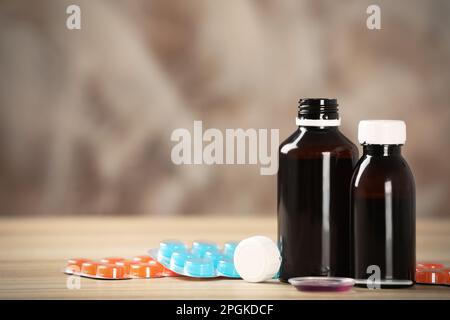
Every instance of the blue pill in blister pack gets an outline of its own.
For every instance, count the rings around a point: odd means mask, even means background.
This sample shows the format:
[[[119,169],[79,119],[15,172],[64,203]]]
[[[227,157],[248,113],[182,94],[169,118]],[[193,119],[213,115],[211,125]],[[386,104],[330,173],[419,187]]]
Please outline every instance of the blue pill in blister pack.
[[[220,252],[219,248],[216,243],[201,241],[194,241],[192,245],[192,247],[191,251],[192,255],[202,258],[204,257],[207,252]]]
[[[160,244],[156,259],[163,264],[169,264],[173,253],[176,252],[186,252],[187,250],[186,246],[183,242],[176,240],[168,240],[164,241],[161,241]]]
[[[193,258],[193,256],[186,251],[177,251],[173,252],[170,260],[170,264],[169,269],[175,272],[180,274],[184,273],[184,267],[186,263],[187,260]]]
[[[215,268],[217,268],[218,262],[225,257],[220,251],[207,251],[204,256],[204,257],[213,261]]]
[[[184,274],[195,277],[212,277],[216,276],[214,264],[212,260],[205,258],[193,258],[186,260],[186,262],[184,268]]]
[[[225,256],[232,258],[234,257],[234,253],[236,248],[238,244],[238,242],[228,242],[224,244],[224,247],[223,252]]]
[[[148,251],[150,255],[167,268],[179,274],[191,277],[209,278],[223,276],[223,277],[240,278],[234,266],[233,255],[238,242],[229,242],[225,243],[222,250],[216,243],[205,241],[194,241],[189,249],[183,242],[176,240],[170,240],[168,241],[162,241],[158,249],[152,249]]]
[[[217,271],[219,275],[229,277],[238,278],[240,277],[236,270],[234,265],[233,258],[226,258],[219,260],[219,261],[217,265]]]

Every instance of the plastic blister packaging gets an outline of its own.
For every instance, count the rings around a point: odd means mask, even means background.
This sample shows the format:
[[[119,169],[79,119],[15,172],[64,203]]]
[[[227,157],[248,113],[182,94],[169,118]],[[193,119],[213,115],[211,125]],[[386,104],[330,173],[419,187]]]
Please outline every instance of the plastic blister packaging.
[[[416,265],[416,283],[421,284],[447,285],[450,285],[450,266],[444,263],[432,262],[421,262]]]
[[[168,240],[160,242],[159,248],[149,250],[149,255],[170,270],[178,274],[191,277],[202,278],[224,277],[235,278],[240,278],[234,266],[233,258],[235,249],[238,243],[233,241],[226,242],[221,249],[216,243],[205,241],[195,241],[189,247],[184,243],[178,240]]]
[[[103,258],[98,261],[84,258],[77,258],[69,259],[64,270],[64,273],[72,275],[76,275],[88,278],[96,279],[115,280],[121,280],[137,278],[157,278],[164,277],[179,276],[166,268],[151,257],[146,255],[137,256],[132,259],[127,259],[120,257],[109,257]]]

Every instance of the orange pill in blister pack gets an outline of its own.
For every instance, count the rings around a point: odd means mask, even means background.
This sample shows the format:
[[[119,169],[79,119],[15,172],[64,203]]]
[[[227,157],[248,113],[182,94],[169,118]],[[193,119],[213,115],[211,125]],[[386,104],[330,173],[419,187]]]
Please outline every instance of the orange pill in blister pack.
[[[133,259],[133,261],[141,263],[147,263],[154,260],[153,258],[152,258],[148,255],[142,255],[138,256],[135,256]]]
[[[96,276],[97,274],[97,269],[102,263],[94,261],[88,261],[90,262],[86,262],[82,263],[81,272],[82,275],[91,276]]]
[[[162,277],[164,276],[163,272],[165,268],[159,263],[155,261],[150,261],[147,263],[142,263],[134,264],[130,265],[130,276],[131,276],[135,278],[149,278]]]
[[[440,269],[445,268],[444,264],[440,263],[426,262],[421,262],[417,264],[417,269]]]
[[[423,269],[419,268],[417,269],[416,270],[416,281],[417,283],[426,284],[447,284],[447,274],[441,269]]]
[[[139,255],[141,256],[136,256],[132,259],[127,259],[120,257],[107,257],[97,261],[84,258],[75,258],[69,259],[63,272],[70,274],[83,276],[88,278],[99,279],[120,279],[143,278],[152,278],[178,276],[179,275],[168,269],[148,255]]]
[[[120,266],[124,268],[124,270],[125,274],[129,275],[130,273],[130,269],[131,265],[141,263],[133,260],[123,260],[125,261],[120,261],[115,264],[118,266]]]
[[[440,270],[445,274],[446,280],[446,284],[449,285],[450,285],[450,268],[444,268]]]
[[[117,264],[115,263],[123,261],[126,259],[122,257],[104,257],[106,258],[102,258],[100,261],[105,264]]]
[[[65,270],[63,271],[66,273],[79,273],[81,270],[82,264],[86,262],[90,262],[91,260],[84,258],[70,258],[72,259],[68,259]]]
[[[97,270],[96,277],[104,279],[129,279],[128,275],[124,272],[124,267],[116,265],[110,264],[102,264],[97,267]]]

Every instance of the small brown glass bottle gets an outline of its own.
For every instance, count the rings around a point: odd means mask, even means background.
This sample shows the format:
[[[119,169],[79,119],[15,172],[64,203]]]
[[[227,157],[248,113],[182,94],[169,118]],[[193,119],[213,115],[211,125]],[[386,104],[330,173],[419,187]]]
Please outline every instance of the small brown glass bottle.
[[[358,285],[371,287],[401,287],[413,285],[415,280],[415,187],[412,173],[401,153],[401,146],[406,142],[406,127],[404,121],[384,120],[360,121],[358,138],[363,147],[363,154],[356,167],[352,180],[351,200],[352,204],[352,237],[354,256],[354,265],[353,275]]]
[[[301,276],[349,276],[351,263],[350,244],[350,183],[353,169],[358,157],[357,147],[339,131],[340,122],[337,99],[300,99],[297,122],[298,129],[279,146],[278,195],[278,244],[282,259],[279,277],[281,281],[286,281],[290,278]]]

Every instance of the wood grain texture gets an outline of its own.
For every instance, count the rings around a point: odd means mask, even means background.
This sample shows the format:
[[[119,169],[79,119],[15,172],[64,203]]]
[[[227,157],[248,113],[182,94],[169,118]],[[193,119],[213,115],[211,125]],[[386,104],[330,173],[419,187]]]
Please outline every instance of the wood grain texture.
[[[67,289],[68,277],[61,272],[67,258],[76,257],[99,258],[112,255],[130,257],[141,254],[145,254],[148,249],[156,246],[160,240],[174,238],[190,241],[197,239],[205,239],[219,242],[240,239],[257,234],[267,235],[275,239],[276,233],[276,220],[272,217],[240,217],[182,217],[166,218],[144,217],[118,218],[0,218],[0,299],[197,299],[393,299],[450,299],[450,287],[416,285],[410,289],[388,290],[371,290],[355,288],[352,292],[335,294],[321,293],[306,294],[296,291],[292,286],[275,281],[255,284],[239,280],[216,279],[206,280],[196,280],[185,278],[140,279],[119,281],[109,281],[81,279],[81,289]],[[450,262],[450,220],[418,220],[417,227],[417,260],[433,260]]]

